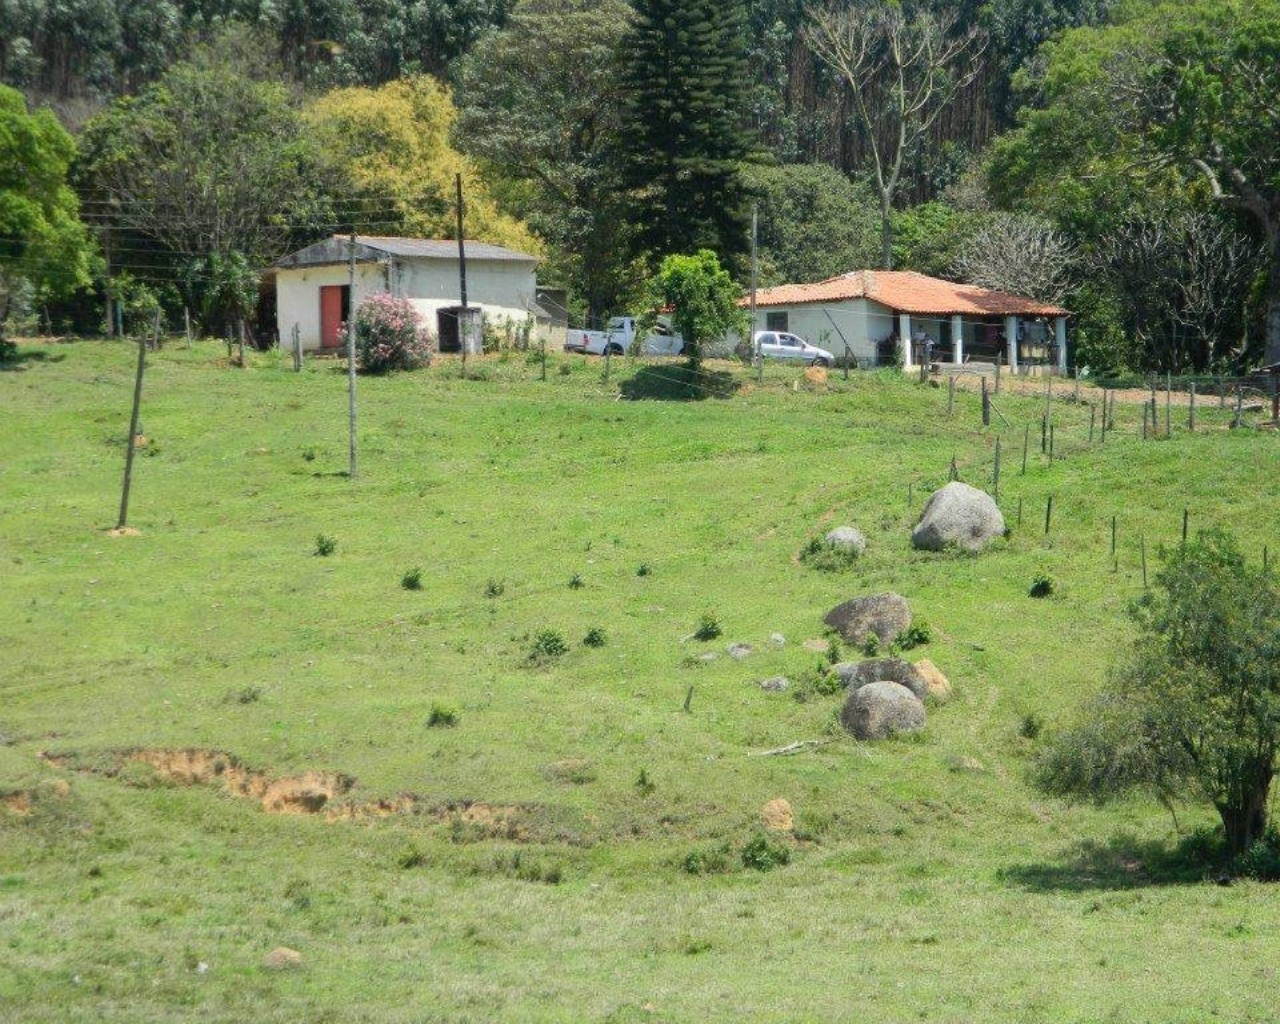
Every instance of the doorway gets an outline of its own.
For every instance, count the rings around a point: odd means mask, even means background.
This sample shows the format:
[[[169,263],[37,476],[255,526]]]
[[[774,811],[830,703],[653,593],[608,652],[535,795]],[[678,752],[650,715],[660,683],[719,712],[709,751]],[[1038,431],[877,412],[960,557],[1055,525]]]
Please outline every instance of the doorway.
[[[320,286],[321,344],[322,349],[337,349],[343,345],[342,326],[350,317],[350,285]]]

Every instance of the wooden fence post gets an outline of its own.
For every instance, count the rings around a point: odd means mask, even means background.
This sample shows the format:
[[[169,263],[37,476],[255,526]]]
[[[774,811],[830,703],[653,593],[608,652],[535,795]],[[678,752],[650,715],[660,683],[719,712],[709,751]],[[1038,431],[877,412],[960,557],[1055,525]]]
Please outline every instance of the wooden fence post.
[[[947,414],[949,418],[953,416],[955,392],[955,376],[951,375],[948,379],[948,399]]]
[[[982,423],[984,427],[990,425],[990,398],[988,391],[986,377],[982,376]]]
[[[145,336],[138,339],[138,355],[128,440],[126,450],[126,459],[117,529],[126,528],[134,456],[138,427],[145,363],[146,343]]]
[[[1025,476],[1026,471],[1029,445],[1029,437],[1030,425],[1026,424],[1024,432],[1024,446],[1022,456],[1021,471],[1021,475]]]
[[[1051,493],[1048,497],[1046,507],[1044,532],[1046,536],[1050,533],[1051,520],[1053,504],[1053,496]]]
[[[997,436],[995,449],[994,460],[993,487],[993,498],[998,502],[999,494],[999,486],[1001,462],[1001,437]]]

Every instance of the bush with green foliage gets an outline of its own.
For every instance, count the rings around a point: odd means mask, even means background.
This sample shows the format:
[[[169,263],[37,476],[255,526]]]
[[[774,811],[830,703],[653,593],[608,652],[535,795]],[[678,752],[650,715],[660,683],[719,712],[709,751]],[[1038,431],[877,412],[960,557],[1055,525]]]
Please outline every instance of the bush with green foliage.
[[[423,574],[421,568],[415,567],[404,574],[401,579],[401,585],[403,589],[416,591],[422,589],[422,578]]]
[[[722,267],[715,253],[705,248],[692,255],[670,255],[663,260],[648,289],[648,305],[651,310],[670,309],[673,323],[684,342],[684,352],[691,367],[699,368],[705,348],[720,341],[731,331],[745,337],[749,331],[748,313],[737,305],[741,292],[728,271]],[[641,323],[641,329],[647,330],[647,324]]]
[[[591,627],[585,634],[582,642],[584,646],[592,648],[597,648],[605,646],[606,642],[606,635],[604,631],[598,627]]]
[[[857,549],[846,545],[830,544],[822,537],[812,537],[801,549],[799,555],[801,562],[816,570],[824,572],[837,572],[848,571],[856,566],[861,556]]]
[[[358,308],[355,321],[357,354],[361,366],[366,372],[381,373],[393,370],[411,370],[427,364],[430,358],[430,336],[421,325],[421,317],[409,300],[384,293],[369,296]]]
[[[528,656],[529,661],[536,664],[549,662],[562,656],[569,651],[569,647],[563,636],[559,631],[545,627],[534,634]]]
[[[337,543],[336,539],[326,534],[318,534],[315,541],[315,555],[322,557],[327,557],[336,551]]]
[[[900,632],[895,639],[893,645],[900,651],[907,651],[929,643],[933,640],[932,628],[925,620],[917,619],[906,629]]]
[[[426,724],[428,728],[451,728],[457,725],[460,718],[459,712],[451,707],[433,703],[430,709]]]
[[[785,866],[790,862],[791,854],[790,848],[781,842],[762,834],[756,836],[746,843],[741,851],[740,858],[744,867],[760,871],[768,871],[779,866]]]
[[[1049,597],[1053,594],[1055,587],[1053,580],[1048,574],[1043,572],[1038,574],[1034,577],[1028,592],[1029,597],[1040,599]]]
[[[698,626],[693,635],[699,641],[706,642],[716,639],[721,636],[723,631],[722,626],[715,612],[706,612],[701,616]]]
[[[1210,802],[1220,815],[1230,856],[1241,856],[1266,834],[1270,791],[1280,739],[1280,587],[1274,573],[1247,563],[1231,536],[1212,530],[1169,553],[1152,589],[1131,609],[1139,631],[1134,646],[1078,725],[1052,741],[1037,760],[1034,779],[1049,794],[1104,802],[1134,790],[1147,791],[1165,803],[1184,796]]]

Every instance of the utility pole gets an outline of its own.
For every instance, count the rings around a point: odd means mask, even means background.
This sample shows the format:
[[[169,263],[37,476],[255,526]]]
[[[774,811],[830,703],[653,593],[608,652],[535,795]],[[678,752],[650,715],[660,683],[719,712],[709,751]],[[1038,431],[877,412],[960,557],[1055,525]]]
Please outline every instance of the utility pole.
[[[757,381],[762,383],[763,369],[763,356],[762,351],[756,351],[757,347],[754,338],[755,332],[758,272],[758,203],[753,203],[752,214],[750,287],[749,313],[750,319],[748,344],[757,361]]]
[[[349,280],[348,303],[347,344],[349,407],[349,481],[355,482],[357,475],[357,422],[356,377],[355,316],[355,257],[356,233],[353,226],[350,236],[349,247]]]
[[[462,178],[461,173],[457,173],[455,178],[456,190],[456,216],[459,258],[461,311],[459,315],[459,337],[462,353],[462,359],[464,367],[466,362],[470,321],[468,306],[466,275],[466,262],[464,232],[464,208]]]

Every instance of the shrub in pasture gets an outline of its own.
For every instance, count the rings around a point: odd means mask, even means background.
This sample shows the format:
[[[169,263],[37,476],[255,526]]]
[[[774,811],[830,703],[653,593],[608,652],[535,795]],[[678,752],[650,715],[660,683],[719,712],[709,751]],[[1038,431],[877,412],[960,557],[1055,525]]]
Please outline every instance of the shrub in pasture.
[[[460,718],[459,712],[451,707],[438,704],[432,704],[426,724],[428,728],[451,728],[457,725]]]
[[[320,557],[326,557],[332,554],[336,550],[337,544],[336,539],[326,534],[318,534],[315,543],[315,554]]]
[[[569,648],[562,634],[554,629],[544,628],[534,634],[528,658],[531,663],[538,664],[549,662],[562,656],[568,652]]]
[[[582,642],[584,646],[595,648],[603,647],[606,643],[606,636],[603,630],[598,627],[592,627],[587,632],[584,637]]]
[[[720,621],[714,612],[706,612],[701,617],[697,628],[694,634],[695,639],[705,642],[713,640],[721,636],[723,631]]]
[[[1054,581],[1047,573],[1039,573],[1034,577],[1028,592],[1030,597],[1035,598],[1047,598],[1053,594],[1055,587]]]
[[[415,567],[404,574],[401,579],[401,587],[407,590],[422,590],[422,571],[420,567]]]
[[[410,370],[428,364],[430,357],[430,336],[421,323],[421,316],[408,300],[383,293],[371,296],[361,303],[356,312],[356,347],[360,366],[368,373],[382,373],[394,370]]]
[[[761,871],[767,871],[779,866],[783,866],[789,863],[791,854],[788,846],[765,835],[757,835],[745,844],[740,853],[741,860],[744,867]]]

